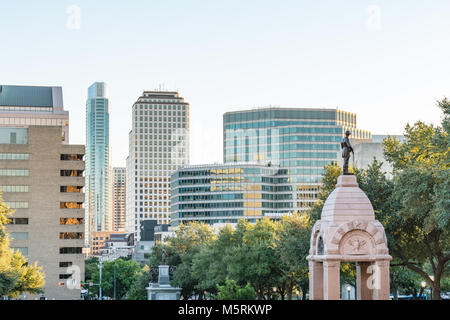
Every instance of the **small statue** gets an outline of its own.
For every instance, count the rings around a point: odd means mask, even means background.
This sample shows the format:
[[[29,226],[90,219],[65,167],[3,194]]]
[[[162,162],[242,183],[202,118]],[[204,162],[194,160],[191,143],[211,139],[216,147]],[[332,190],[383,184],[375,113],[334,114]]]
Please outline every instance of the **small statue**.
[[[353,154],[353,149],[350,143],[349,137],[351,133],[348,129],[345,133],[346,136],[342,139],[341,144],[342,152],[342,156],[344,160],[343,169],[343,174],[346,175],[350,175],[352,174],[348,172],[348,167],[351,151]]]
[[[162,265],[166,265],[167,253],[165,248],[162,248]]]

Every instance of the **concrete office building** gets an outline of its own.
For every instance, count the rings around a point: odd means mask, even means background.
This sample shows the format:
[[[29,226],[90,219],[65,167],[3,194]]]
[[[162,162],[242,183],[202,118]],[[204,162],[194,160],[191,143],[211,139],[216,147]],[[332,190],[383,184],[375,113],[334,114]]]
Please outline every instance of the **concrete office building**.
[[[83,175],[85,165],[84,161],[85,147],[81,145],[69,145],[69,113],[63,110],[62,87],[8,86],[1,85],[0,90],[0,186],[5,202],[15,211],[6,230],[12,238],[11,246],[23,253],[30,263],[37,262],[43,269],[45,276],[44,296],[49,299],[80,299],[80,288],[70,289],[67,286],[69,280],[73,284],[70,273],[79,270],[80,281],[84,281],[84,258],[82,253],[84,240],[84,211],[83,207],[84,197],[83,189],[85,181]],[[39,297],[25,294],[26,299],[35,299]],[[58,286],[61,281],[64,285]]]
[[[372,141],[368,142],[358,142],[353,145],[354,151],[354,160],[355,166],[361,169],[366,169],[373,162],[374,158],[378,161],[383,163],[381,167],[382,171],[387,173],[387,177],[390,178],[392,177],[392,172],[393,168],[391,164],[387,162],[384,156],[383,149],[383,139],[388,137],[390,135],[372,135]],[[404,136],[400,135],[391,135],[391,137],[394,137],[401,142],[404,142],[405,140]]]
[[[126,200],[126,168],[114,167],[112,171],[112,227],[112,231],[125,231]]]
[[[126,232],[133,233],[135,242],[141,241],[140,228],[142,221],[153,220],[160,224],[170,224],[170,175],[177,169],[189,163],[189,104],[176,92],[154,91],[144,91],[132,107],[132,129],[129,135],[129,154],[127,161]]]
[[[304,210],[311,206],[317,198],[324,166],[334,161],[340,161],[341,157],[340,141],[348,128],[352,133],[352,141],[371,141],[371,132],[356,128],[356,114],[335,109],[279,108],[262,108],[253,110],[230,112],[224,114],[223,131],[224,140],[223,151],[225,163],[240,162],[247,162],[270,163],[289,170],[289,189],[292,195],[290,211],[299,211]]]
[[[69,139],[69,115],[68,111],[64,111],[63,105],[62,88],[58,87],[28,86],[0,85],[0,126],[62,126],[61,138],[63,143],[68,143]]]
[[[108,86],[102,82],[97,82],[88,87],[88,98],[86,104],[86,198],[86,244],[91,245],[92,240],[91,233],[95,231],[110,231],[112,223],[110,213],[110,160],[109,137],[109,93]]]
[[[251,222],[264,218],[278,219],[292,211],[293,202],[296,198],[296,194],[292,191],[288,169],[270,165],[243,163],[229,163],[227,164],[202,165],[186,167],[178,170],[172,175],[171,183],[172,189],[171,202],[172,222],[173,226],[194,221],[206,223],[213,225],[237,223],[239,219],[245,219]]]
[[[45,276],[44,296],[49,299],[80,299],[80,289],[69,289],[67,285],[72,272],[68,267],[79,268],[80,280],[84,280],[84,258],[82,252],[84,241],[84,195],[83,191],[84,183],[83,171],[85,165],[83,159],[85,148],[81,145],[71,145],[61,143],[61,126],[27,126],[23,127],[0,127],[0,190],[7,205],[16,212],[11,217],[11,224],[7,225],[7,230],[12,238],[11,245],[14,249],[20,250],[30,263],[37,262],[43,269]],[[26,295],[27,300],[39,297]],[[63,282],[64,286],[58,286],[58,282]]]

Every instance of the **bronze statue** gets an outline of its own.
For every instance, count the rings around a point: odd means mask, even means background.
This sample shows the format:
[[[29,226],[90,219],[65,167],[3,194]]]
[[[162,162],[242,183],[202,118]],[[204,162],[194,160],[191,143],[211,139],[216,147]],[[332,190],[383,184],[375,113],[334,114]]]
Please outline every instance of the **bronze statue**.
[[[351,152],[353,153],[353,149],[350,143],[349,137],[351,133],[348,129],[345,133],[346,136],[342,139],[341,144],[342,152],[342,156],[344,160],[343,169],[343,174],[346,175],[351,175],[348,170],[348,166]]]
[[[166,250],[164,247],[162,250],[162,265],[165,265],[166,264],[167,254]]]

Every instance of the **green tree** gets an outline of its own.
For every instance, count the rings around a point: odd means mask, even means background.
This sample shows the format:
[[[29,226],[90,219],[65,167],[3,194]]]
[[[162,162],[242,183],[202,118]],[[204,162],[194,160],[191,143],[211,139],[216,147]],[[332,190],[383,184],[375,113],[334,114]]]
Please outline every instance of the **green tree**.
[[[5,224],[9,223],[9,218],[14,212],[8,207],[4,203],[0,192],[0,296],[7,296],[11,298],[17,298],[22,292],[27,292],[31,294],[38,294],[43,292],[42,288],[45,283],[43,269],[35,263],[33,265],[29,265],[26,259],[18,250],[14,251],[9,247],[10,243],[5,227]]]
[[[320,220],[322,209],[325,202],[328,197],[335,188],[336,186],[338,177],[343,173],[342,169],[336,162],[332,162],[332,163],[325,166],[321,182],[322,184],[319,190],[318,195],[317,201],[313,205],[310,210],[310,218],[313,225],[316,221]]]
[[[256,300],[256,293],[252,286],[247,282],[246,287],[241,287],[233,280],[226,278],[224,286],[217,285],[218,291],[217,300]]]
[[[147,292],[146,288],[152,280],[150,269],[148,265],[144,265],[140,272],[137,273],[133,282],[130,289],[126,295],[127,300],[147,300]]]
[[[390,268],[390,286],[394,297],[394,301],[398,299],[398,294],[409,295],[413,295],[415,298],[422,293],[424,293],[419,291],[424,289],[421,288],[421,278],[418,274],[403,266],[394,266]]]
[[[201,247],[200,251],[193,257],[192,269],[191,270],[192,277],[197,280],[196,290],[206,291],[213,296],[217,293],[217,285],[223,285],[227,276],[227,266],[224,261],[225,252],[230,248],[236,246],[238,242],[237,235],[231,227],[228,225],[219,230],[218,236],[216,240]]]
[[[199,277],[194,277],[192,270],[194,256],[201,251],[202,248],[211,244],[217,237],[209,225],[196,222],[188,224],[180,224],[178,228],[175,232],[175,236],[167,239],[166,244],[161,245],[153,249],[150,258],[150,265],[155,266],[161,264],[162,248],[166,248],[167,260],[169,264],[175,266],[176,268],[173,274],[172,285],[183,288],[181,294],[184,299],[189,299],[192,295],[196,295],[200,299],[204,299],[204,291],[198,285]]]
[[[102,285],[102,295],[113,298],[114,296],[114,269],[116,276],[116,300],[124,299],[126,295],[130,290],[136,277],[139,273],[141,269],[139,264],[136,261],[119,258],[115,260],[103,262],[101,287]],[[98,268],[92,276],[92,280],[95,284],[100,282],[100,272]],[[91,289],[94,294],[99,294],[99,289],[97,285]]]
[[[309,253],[311,227],[310,220],[310,216],[306,214],[295,213],[289,216],[284,216],[278,224],[280,225],[279,230],[279,234],[276,243],[276,252],[279,259],[279,263],[282,276],[281,280],[285,287],[288,300],[292,299],[293,289],[301,289],[302,293],[302,299],[306,300],[306,294],[309,283],[309,273],[308,264],[306,257]]]
[[[259,299],[269,299],[273,298],[273,288],[280,284],[281,272],[277,255],[276,254],[277,224],[268,219],[264,219],[252,224],[247,221],[240,220],[238,223],[238,234],[242,234],[242,241],[236,246],[227,250],[224,260],[227,266],[228,274],[229,278],[236,280],[238,284],[243,285],[249,282],[257,292]]]
[[[429,125],[419,121],[412,126],[408,124],[405,128],[405,134],[406,142],[402,143],[392,137],[384,140],[384,152],[387,159],[394,167],[394,188],[392,198],[394,205],[399,206],[385,217],[384,224],[387,231],[391,238],[390,251],[406,267],[422,276],[432,289],[433,299],[440,299],[440,284],[443,273],[450,258],[450,159],[449,129],[448,124],[450,105],[446,98],[437,103],[444,113],[442,127]],[[430,263],[432,278],[424,267],[425,262]]]

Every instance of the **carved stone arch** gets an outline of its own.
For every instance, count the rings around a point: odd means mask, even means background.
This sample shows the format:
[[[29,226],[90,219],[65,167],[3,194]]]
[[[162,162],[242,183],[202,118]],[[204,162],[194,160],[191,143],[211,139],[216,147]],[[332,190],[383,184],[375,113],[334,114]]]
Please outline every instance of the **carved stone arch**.
[[[339,300],[341,296],[340,275],[340,262],[355,262],[357,273],[356,280],[356,293],[357,299],[366,300],[389,300],[389,262],[392,258],[389,253],[384,229],[380,222],[376,220],[373,208],[367,196],[358,186],[355,175],[341,175],[338,179],[335,189],[325,201],[321,215],[321,219],[316,222],[311,233],[310,254],[307,258],[309,264],[310,300]],[[376,267],[379,273],[379,284],[376,288],[368,285],[372,266]],[[323,239],[323,255],[319,249],[319,239]]]
[[[376,254],[376,245],[375,241],[371,235],[367,232],[360,229],[355,229],[348,232],[344,235],[340,241],[339,246],[339,253],[342,255],[372,255]]]
[[[324,245],[324,241],[321,235],[320,234],[317,240],[316,251],[317,256],[318,255],[324,255],[325,249]]]
[[[317,250],[316,251],[317,245],[317,241],[319,238],[320,228],[320,224],[316,223],[313,228],[312,232],[311,233],[311,238],[310,243],[312,244],[310,247],[310,254],[316,254]]]

